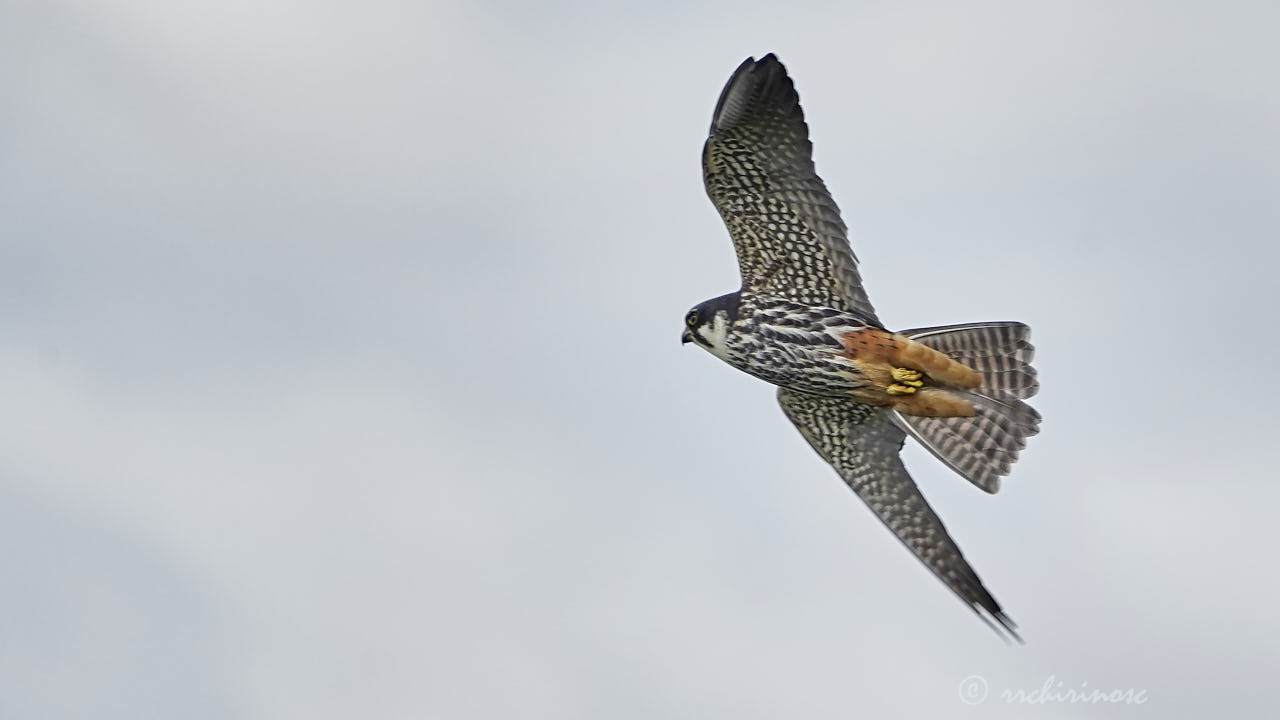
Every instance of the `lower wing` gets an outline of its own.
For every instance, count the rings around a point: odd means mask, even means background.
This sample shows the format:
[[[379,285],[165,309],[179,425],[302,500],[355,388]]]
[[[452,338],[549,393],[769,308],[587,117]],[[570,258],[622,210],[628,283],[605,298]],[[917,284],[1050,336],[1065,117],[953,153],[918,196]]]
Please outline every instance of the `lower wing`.
[[[784,412],[814,449],[833,467],[853,490],[907,547],[924,564],[976,613],[994,629],[993,618],[1012,637],[1020,641],[1013,622],[1003,611],[964,557],[908,473],[899,456],[906,434],[892,423],[884,410],[849,399],[812,395],[779,389],[778,398]]]

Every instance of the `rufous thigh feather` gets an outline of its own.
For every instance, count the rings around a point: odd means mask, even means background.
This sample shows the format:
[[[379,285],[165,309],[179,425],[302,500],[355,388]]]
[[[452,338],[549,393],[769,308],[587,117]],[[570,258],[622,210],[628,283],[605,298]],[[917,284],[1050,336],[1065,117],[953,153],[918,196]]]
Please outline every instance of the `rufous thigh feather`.
[[[937,388],[924,388],[913,394],[894,397],[891,407],[905,415],[933,417],[972,417],[976,415],[975,408],[967,401],[946,390]]]
[[[888,357],[889,361],[899,367],[907,367],[921,371],[940,384],[969,389],[979,387],[982,382],[981,374],[964,364],[954,360],[939,351],[912,340],[902,335],[895,334],[893,338],[896,352]]]
[[[846,350],[845,355],[851,359],[869,364],[883,362],[895,367],[902,367],[917,370],[929,376],[935,383],[968,389],[980,386],[982,382],[981,374],[964,364],[956,361],[939,351],[912,340],[902,335],[874,328],[867,328],[846,333],[841,339]]]

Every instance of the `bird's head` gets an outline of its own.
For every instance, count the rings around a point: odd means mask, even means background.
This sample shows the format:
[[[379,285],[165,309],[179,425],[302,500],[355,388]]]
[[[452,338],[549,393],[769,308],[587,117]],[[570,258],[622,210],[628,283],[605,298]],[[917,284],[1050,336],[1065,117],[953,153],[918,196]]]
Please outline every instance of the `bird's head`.
[[[682,343],[694,342],[718,357],[725,358],[727,354],[726,340],[730,324],[738,318],[739,293],[734,293],[705,301],[689,310],[685,316]]]

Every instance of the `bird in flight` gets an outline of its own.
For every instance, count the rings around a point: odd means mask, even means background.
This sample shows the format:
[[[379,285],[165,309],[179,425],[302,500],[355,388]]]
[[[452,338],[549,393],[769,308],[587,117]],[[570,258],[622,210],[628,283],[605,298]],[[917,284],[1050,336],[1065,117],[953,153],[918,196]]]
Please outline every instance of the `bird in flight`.
[[[685,317],[682,343],[692,342],[736,368],[775,385],[782,410],[809,443],[909,550],[994,630],[996,623],[1017,640],[1015,626],[975,573],[904,467],[899,454],[908,434],[958,474],[988,493],[996,492],[1030,436],[1036,434],[1041,416],[1025,402],[1039,390],[1027,325],[1015,322],[990,322],[890,331],[881,325],[865,291],[839,210],[814,168],[808,130],[793,84],[780,60],[772,54],[743,62],[726,84],[717,103],[703,153],[704,187],[729,230],[741,271],[741,289],[694,306]]]

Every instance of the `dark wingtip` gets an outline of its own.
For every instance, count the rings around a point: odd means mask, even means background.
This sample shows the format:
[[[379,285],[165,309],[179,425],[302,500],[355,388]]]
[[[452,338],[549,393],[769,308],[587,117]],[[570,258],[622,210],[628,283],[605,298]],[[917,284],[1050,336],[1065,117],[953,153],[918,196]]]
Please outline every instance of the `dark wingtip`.
[[[753,57],[746,58],[736,69],[724,86],[716,105],[710,130],[714,134],[718,128],[734,123],[757,95],[763,97],[779,91],[777,77],[787,86],[780,89],[784,93],[791,88],[786,70],[775,54],[771,52],[757,60]],[[758,71],[762,79],[757,80],[753,78],[750,87],[745,86],[748,76],[755,76]]]
[[[1025,642],[1016,629],[1016,624],[1002,611],[993,612],[993,617],[999,622],[1003,629],[1004,633],[1002,637],[1006,637],[1006,642],[1010,637],[1017,645],[1025,645]]]
[[[949,584],[949,588],[965,601],[977,616],[1008,644],[1011,640],[1017,644],[1026,644],[1016,629],[1018,625],[1003,610],[1000,605],[975,574],[971,574],[971,583],[966,587],[954,587]]]
[[[713,117],[709,132],[714,133],[724,112],[726,103],[737,86],[740,78],[754,68],[756,63],[754,57],[747,57],[734,71],[722,89],[713,113]]]
[[[997,607],[994,611],[978,604],[970,606],[978,617],[1007,644],[1025,645],[1025,642],[1016,629],[1016,623]]]

